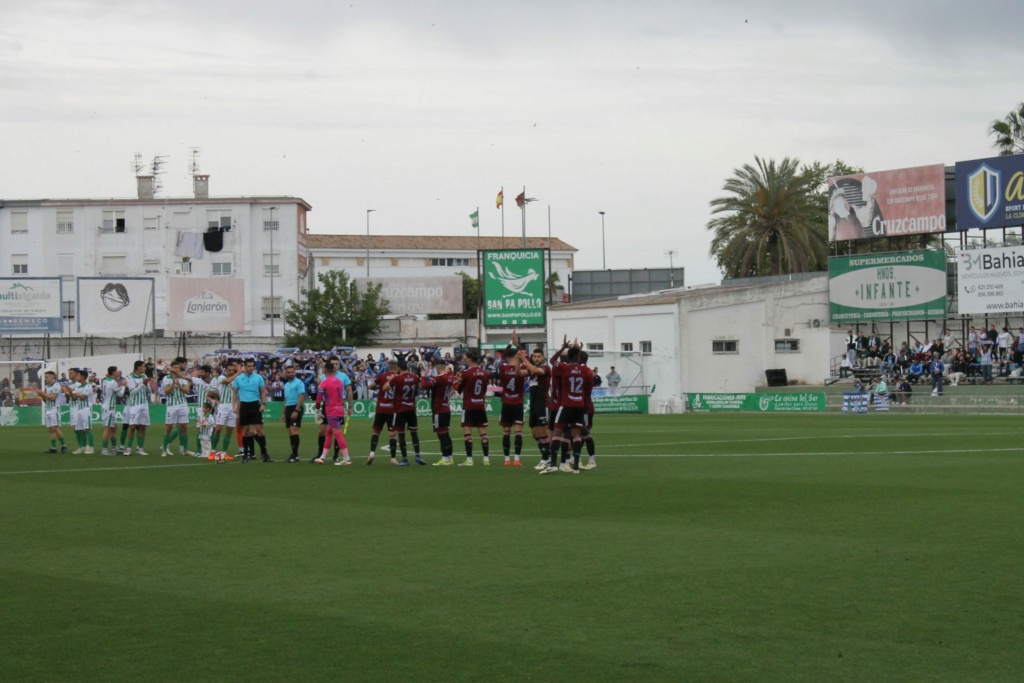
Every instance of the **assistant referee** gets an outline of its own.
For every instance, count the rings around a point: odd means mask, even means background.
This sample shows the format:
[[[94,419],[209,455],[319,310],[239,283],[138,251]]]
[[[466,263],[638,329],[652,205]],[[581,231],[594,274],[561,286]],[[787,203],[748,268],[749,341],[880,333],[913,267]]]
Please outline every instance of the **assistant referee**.
[[[267,400],[266,384],[264,378],[255,372],[255,360],[245,359],[243,372],[234,379],[232,384],[235,389],[235,408],[240,428],[244,430],[242,463],[255,459],[254,442],[259,444],[263,462],[274,462],[268,455],[265,436],[263,430],[263,414]]]

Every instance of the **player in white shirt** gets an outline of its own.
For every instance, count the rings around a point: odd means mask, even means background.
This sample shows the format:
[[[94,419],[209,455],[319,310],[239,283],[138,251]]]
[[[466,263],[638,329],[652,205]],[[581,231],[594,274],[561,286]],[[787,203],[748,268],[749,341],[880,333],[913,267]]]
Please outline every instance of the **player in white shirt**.
[[[62,388],[68,400],[70,407],[71,424],[75,432],[79,448],[71,453],[76,454],[90,454],[94,453],[91,425],[91,406],[94,393],[86,372],[77,368],[68,370],[69,378],[73,381]]]
[[[177,438],[180,442],[180,451],[182,455],[191,456],[195,454],[188,450],[188,414],[187,395],[191,389],[191,382],[184,370],[184,366],[188,361],[184,358],[178,357],[170,365],[168,375],[164,378],[161,385],[166,396],[165,434],[161,454],[165,457],[170,454],[170,445]]]
[[[130,455],[133,439],[136,439],[137,446],[135,452],[139,455],[146,455],[144,444],[146,429],[150,423],[149,404],[153,383],[151,379],[145,375],[145,363],[141,360],[134,363],[132,374],[126,379],[126,404],[124,414],[124,420],[129,426],[123,455]]]
[[[227,451],[231,444],[231,437],[237,423],[237,416],[233,409],[234,388],[232,383],[240,371],[237,359],[228,359],[221,374],[214,383],[219,385],[220,403],[216,406],[215,429],[211,440],[212,452],[223,454],[227,459]]]
[[[57,402],[62,393],[62,386],[57,382],[56,375],[53,371],[49,371],[44,374],[44,383],[41,393],[44,424],[47,428],[50,438],[50,447],[47,453],[57,453],[57,444],[60,443],[60,452],[67,453],[67,447],[60,428],[61,419],[60,414],[60,408]]]
[[[116,366],[110,366],[100,385],[100,394],[102,410],[102,422],[104,429],[101,438],[101,454],[105,456],[114,455],[114,447],[116,447],[116,400],[124,395],[126,383]],[[107,448],[110,443],[111,449]]]

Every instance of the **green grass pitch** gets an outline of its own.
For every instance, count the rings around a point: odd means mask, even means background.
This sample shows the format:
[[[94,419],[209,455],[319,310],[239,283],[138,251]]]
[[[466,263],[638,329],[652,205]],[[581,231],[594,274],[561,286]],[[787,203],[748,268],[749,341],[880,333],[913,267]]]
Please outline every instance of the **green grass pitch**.
[[[527,436],[524,469],[503,468],[495,426],[491,467],[389,467],[386,456],[367,468],[368,424],[356,422],[350,431],[355,467],[283,463],[287,440],[279,423],[268,426],[274,463],[217,465],[184,458],[48,455],[42,428],[5,428],[0,453],[0,668],[4,681],[659,681],[1018,681],[1024,673],[1022,512],[1024,508],[1024,450],[1018,418],[974,416],[692,415],[597,417],[598,469],[578,475],[536,475],[537,450]],[[315,448],[315,425],[303,429],[303,459]],[[423,440],[430,461],[436,460],[437,441],[428,433]],[[154,425],[147,450],[159,450]]]

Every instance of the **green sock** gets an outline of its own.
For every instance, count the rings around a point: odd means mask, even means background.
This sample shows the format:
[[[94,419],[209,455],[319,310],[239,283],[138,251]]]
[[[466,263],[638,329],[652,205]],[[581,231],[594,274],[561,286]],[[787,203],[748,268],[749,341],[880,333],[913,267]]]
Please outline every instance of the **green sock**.
[[[188,444],[189,440],[187,432],[183,432],[179,435],[181,447],[183,451],[189,451]]]
[[[102,449],[107,449],[108,445],[108,440],[106,439],[102,439],[101,444]]]
[[[80,448],[84,448],[86,444],[84,436],[84,433],[79,431],[75,431],[75,435],[77,443]]]
[[[62,447],[66,447],[66,443],[64,438],[60,436],[59,441],[59,442]]]
[[[55,439],[51,439],[50,442],[50,448],[55,450],[57,443]]]
[[[87,443],[89,447],[94,447],[94,434],[91,430],[87,432],[86,433]]]
[[[137,444],[138,448],[143,449],[144,447],[144,436],[140,434],[140,435],[137,436]]]
[[[123,429],[120,434],[120,438],[119,442],[120,446],[124,446],[127,440],[127,437],[128,431]]]

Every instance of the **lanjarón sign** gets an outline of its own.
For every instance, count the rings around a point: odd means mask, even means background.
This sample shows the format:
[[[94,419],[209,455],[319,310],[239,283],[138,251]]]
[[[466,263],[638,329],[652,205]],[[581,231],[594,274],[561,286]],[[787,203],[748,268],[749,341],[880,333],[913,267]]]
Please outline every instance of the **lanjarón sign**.
[[[848,323],[916,319],[941,319],[947,317],[946,276],[945,252],[937,250],[855,256],[834,257],[829,260],[829,310],[831,323]]]
[[[483,252],[484,308],[484,325],[492,327],[510,326],[517,327],[545,325],[546,317],[544,290],[544,250],[523,249],[519,250],[491,250]]]

